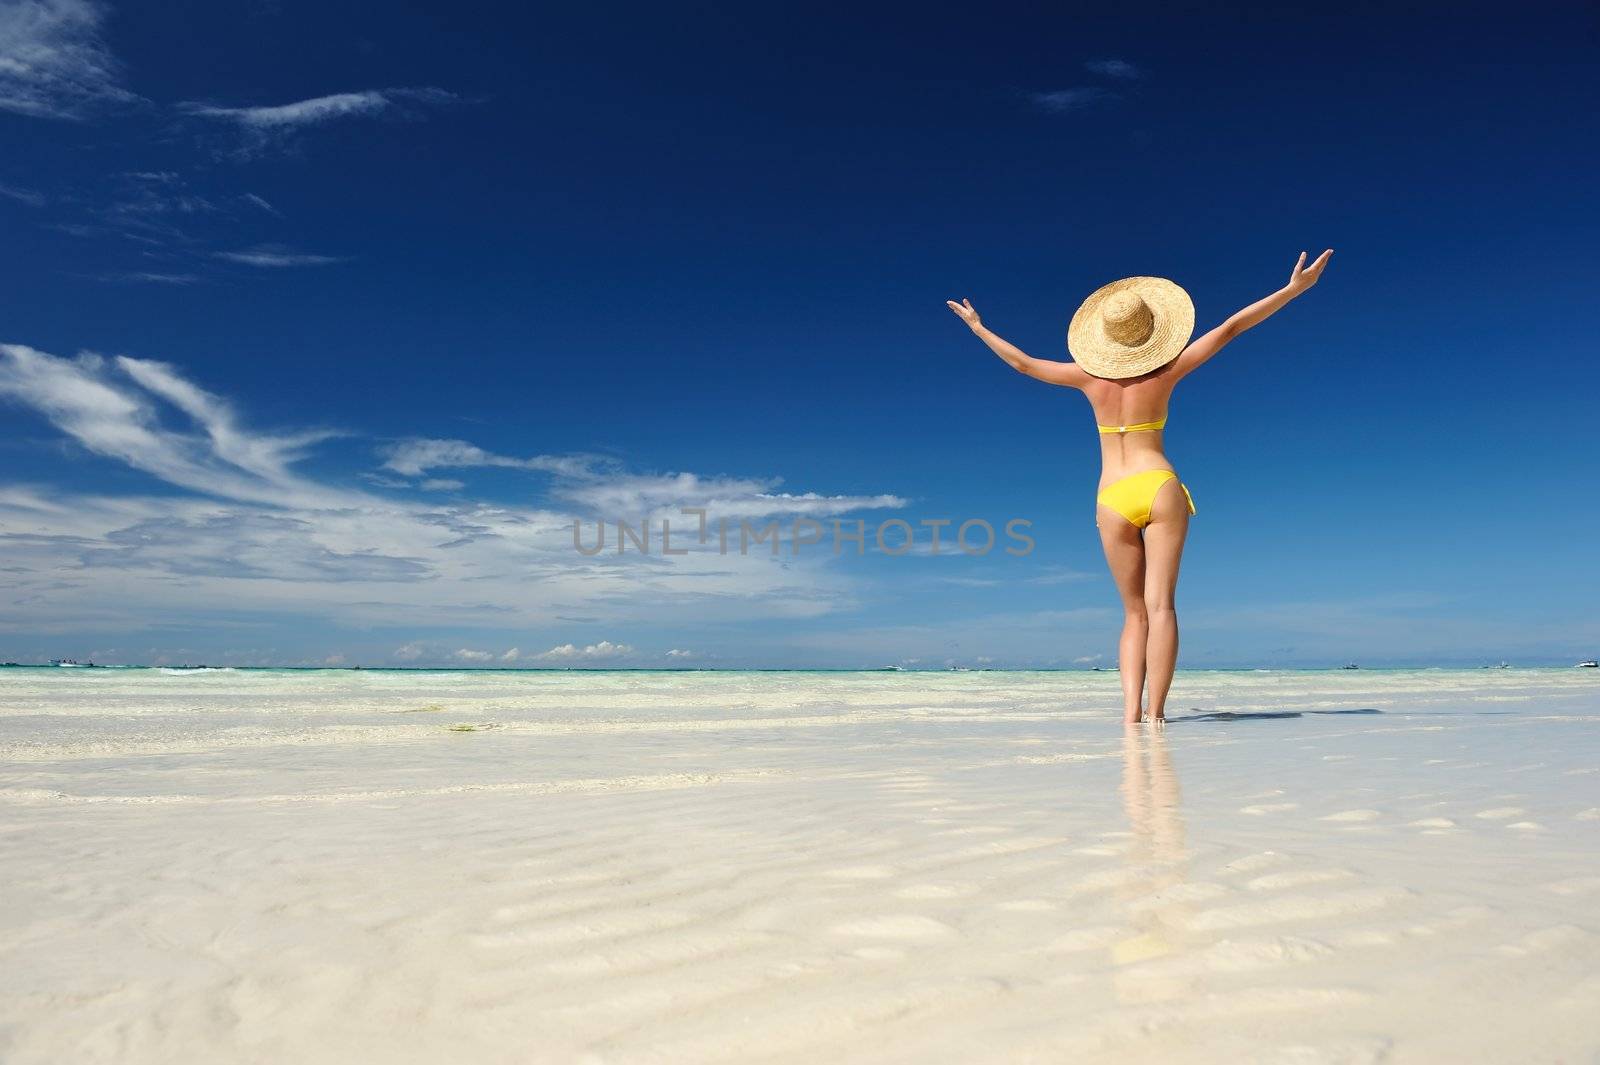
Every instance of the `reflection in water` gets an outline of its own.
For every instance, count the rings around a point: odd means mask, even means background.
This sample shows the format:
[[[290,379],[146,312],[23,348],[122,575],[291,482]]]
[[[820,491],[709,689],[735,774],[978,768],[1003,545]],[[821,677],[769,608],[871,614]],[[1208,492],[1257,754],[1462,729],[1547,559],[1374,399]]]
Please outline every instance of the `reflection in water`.
[[[1183,717],[1171,719],[1171,723],[1222,721],[1295,720],[1307,715],[1375,715],[1384,712],[1376,708],[1357,708],[1352,709],[1275,711],[1244,712],[1230,711],[1219,711],[1191,714]]]
[[[1173,997],[1189,989],[1170,978],[1161,979],[1147,967],[1130,970],[1122,968],[1184,950],[1186,938],[1181,918],[1188,908],[1181,889],[1187,878],[1188,851],[1185,826],[1180,811],[1180,789],[1163,726],[1130,727],[1125,733],[1122,797],[1132,833],[1127,855],[1127,876],[1121,896],[1133,935],[1110,946],[1114,985],[1121,1001],[1145,1002]]]

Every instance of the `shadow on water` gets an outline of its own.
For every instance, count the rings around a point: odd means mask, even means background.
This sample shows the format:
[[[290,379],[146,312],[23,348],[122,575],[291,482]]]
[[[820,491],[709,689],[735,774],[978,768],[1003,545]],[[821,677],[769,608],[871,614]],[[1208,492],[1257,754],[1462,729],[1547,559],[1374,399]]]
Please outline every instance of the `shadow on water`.
[[[1187,716],[1168,719],[1168,725],[1186,722],[1284,720],[1300,718],[1306,716],[1357,715],[1376,715],[1384,712],[1375,708],[1360,708],[1354,709],[1290,711],[1244,712],[1218,711],[1191,714]]]

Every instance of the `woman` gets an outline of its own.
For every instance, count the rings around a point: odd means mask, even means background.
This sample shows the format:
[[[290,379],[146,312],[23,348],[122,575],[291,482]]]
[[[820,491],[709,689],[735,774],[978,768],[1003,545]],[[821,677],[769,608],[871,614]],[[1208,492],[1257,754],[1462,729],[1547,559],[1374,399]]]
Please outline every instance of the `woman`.
[[[1213,330],[1188,344],[1194,321],[1193,305],[1184,289],[1163,278],[1133,277],[1110,283],[1092,294],[1074,314],[1067,334],[1074,363],[1034,359],[984,327],[970,300],[946,303],[987,346],[1015,369],[1044,382],[1077,388],[1087,396],[1099,424],[1102,464],[1096,519],[1107,561],[1123,602],[1125,621],[1119,646],[1125,722],[1162,721],[1179,645],[1174,603],[1175,589],[1193,501],[1164,453],[1162,432],[1173,387],[1238,335],[1265,320],[1317,282],[1333,251],[1327,250],[1308,267],[1302,252],[1285,288],[1241,310]],[[1148,679],[1148,702],[1141,706]]]

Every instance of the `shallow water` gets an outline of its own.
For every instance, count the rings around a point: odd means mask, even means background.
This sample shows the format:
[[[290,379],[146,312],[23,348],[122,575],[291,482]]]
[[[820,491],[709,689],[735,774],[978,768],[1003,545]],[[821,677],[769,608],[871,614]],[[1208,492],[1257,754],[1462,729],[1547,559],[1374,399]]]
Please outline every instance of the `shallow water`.
[[[0,854],[11,881],[0,919],[0,1054],[7,1062],[224,1060],[563,1061],[1584,1061],[1600,1048],[1599,1010],[1600,677],[1587,670],[1181,672],[1166,729],[1123,731],[1114,673],[560,673],[0,669]]]

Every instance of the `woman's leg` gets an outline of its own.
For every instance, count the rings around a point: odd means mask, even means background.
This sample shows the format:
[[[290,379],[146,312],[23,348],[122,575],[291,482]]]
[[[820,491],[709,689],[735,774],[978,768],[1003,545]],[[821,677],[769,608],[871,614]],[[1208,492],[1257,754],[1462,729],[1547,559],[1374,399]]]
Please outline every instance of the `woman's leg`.
[[[1124,702],[1124,722],[1138,722],[1141,717],[1141,703],[1146,673],[1146,647],[1148,635],[1144,591],[1146,585],[1145,552],[1138,529],[1111,508],[1098,506],[1097,519],[1105,555],[1124,607],[1125,620],[1119,645],[1119,664]]]
[[[1143,534],[1144,568],[1143,600],[1148,623],[1148,640],[1146,652],[1149,691],[1148,716],[1154,720],[1163,720],[1165,703],[1175,667],[1179,641],[1175,604],[1175,591],[1189,520],[1187,497],[1175,479],[1162,484],[1152,508],[1152,519]]]

